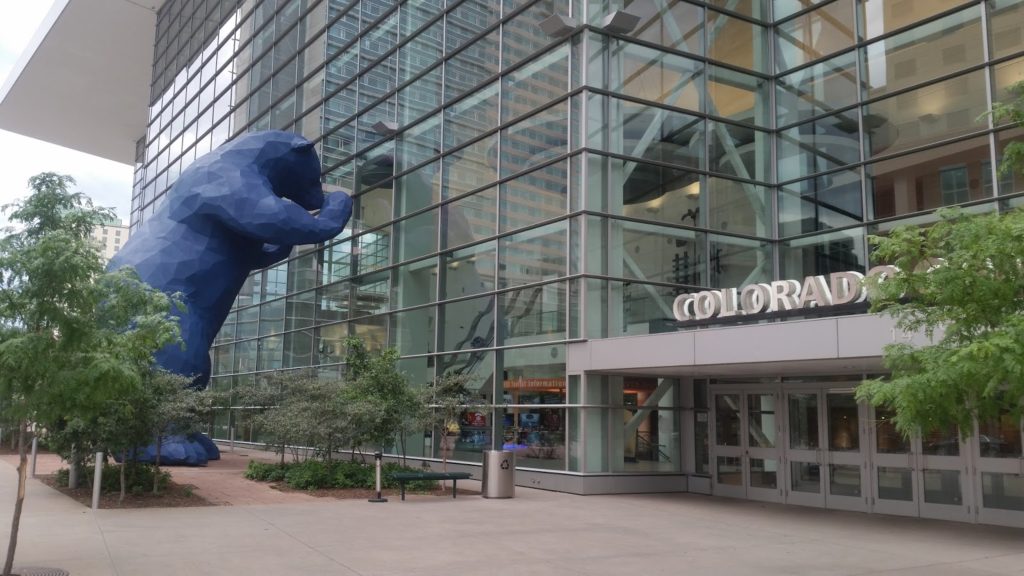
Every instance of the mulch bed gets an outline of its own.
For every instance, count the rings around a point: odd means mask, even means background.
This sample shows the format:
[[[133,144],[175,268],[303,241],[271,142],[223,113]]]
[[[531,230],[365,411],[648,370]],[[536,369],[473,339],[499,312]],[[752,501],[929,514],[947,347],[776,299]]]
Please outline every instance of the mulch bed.
[[[100,509],[156,508],[170,508],[183,507],[216,506],[212,503],[195,493],[192,485],[182,485],[171,481],[165,489],[158,495],[153,495],[150,490],[139,494],[127,493],[123,502],[119,502],[119,493],[100,494]],[[56,485],[56,476],[52,475],[36,476],[43,483],[88,507],[92,504],[92,489],[84,486],[74,490],[65,487]]]
[[[270,488],[284,492],[293,492],[307,494],[316,497],[343,499],[368,499],[376,497],[376,491],[372,489],[344,488],[332,488],[309,490],[302,490],[289,487],[283,482],[271,483]],[[406,489],[406,497],[414,495],[423,495],[452,498],[451,487],[450,485],[442,491],[440,487],[429,491],[417,490],[417,491]],[[384,489],[381,494],[388,499],[401,500],[400,489]],[[480,491],[458,488],[458,494],[467,496],[480,495]]]

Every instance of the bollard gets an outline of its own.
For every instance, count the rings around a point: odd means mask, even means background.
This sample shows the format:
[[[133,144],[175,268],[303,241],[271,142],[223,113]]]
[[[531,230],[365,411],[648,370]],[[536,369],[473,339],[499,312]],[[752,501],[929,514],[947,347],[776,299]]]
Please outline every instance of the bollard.
[[[376,487],[376,498],[372,498],[367,501],[377,503],[387,502],[388,500],[382,497],[382,452],[378,450],[374,453],[376,473],[375,483]]]
[[[235,427],[231,425],[229,434],[230,440],[230,451],[233,452],[235,451]]]
[[[37,436],[33,436],[32,440],[31,449],[31,477],[34,478],[36,477],[37,460],[38,440]]]
[[[71,455],[71,460],[69,464],[69,468],[68,487],[71,489],[77,489],[79,481],[78,477],[79,473],[79,469],[76,450],[74,446],[72,446]]]
[[[100,451],[95,453],[95,465],[92,500],[92,509],[95,510],[99,509],[100,495],[101,490],[103,461],[104,452]]]

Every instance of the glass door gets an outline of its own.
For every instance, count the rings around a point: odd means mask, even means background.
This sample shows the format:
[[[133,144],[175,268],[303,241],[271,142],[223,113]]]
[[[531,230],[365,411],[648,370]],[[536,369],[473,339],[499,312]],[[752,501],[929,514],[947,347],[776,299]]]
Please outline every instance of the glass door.
[[[915,516],[919,514],[918,499],[915,495],[921,491],[915,489],[915,453],[912,449],[914,440],[906,437],[897,430],[893,421],[894,412],[888,409],[876,407],[873,411],[871,442],[872,448],[870,471],[870,480],[872,491],[872,510],[881,513]]]
[[[1021,421],[1006,412],[995,420],[977,423],[977,430],[971,442],[976,455],[975,496],[978,506],[978,522],[1016,526],[1024,526],[1024,454],[1022,450],[1022,440]]]
[[[781,434],[781,412],[778,406],[779,393],[773,392],[757,392],[745,394],[745,406],[746,416],[744,420],[747,448],[745,452],[747,489],[747,497],[751,499],[777,502],[782,500],[782,493],[780,483],[784,476],[781,472],[778,439]]]
[[[954,426],[932,431],[915,440],[917,454],[917,476],[920,498],[920,516],[924,517],[960,521],[970,521],[969,490],[968,484],[969,478],[967,465],[969,450],[968,444],[961,438],[958,427]]]
[[[822,470],[821,418],[822,410],[821,394],[819,390],[791,390],[786,393],[787,428],[786,449],[786,457],[788,477],[785,491],[786,503],[820,507],[825,507],[825,493]]]
[[[743,469],[743,453],[744,453],[742,420],[743,416],[742,393],[738,392],[716,392],[713,396],[713,481],[713,494],[746,499],[746,492]]]
[[[861,440],[862,436],[867,436],[862,429],[865,407],[857,402],[852,390],[828,390],[824,395],[825,420],[827,428],[823,463],[826,467],[825,492],[826,507],[845,510],[866,511],[869,491],[866,487],[867,452]]]

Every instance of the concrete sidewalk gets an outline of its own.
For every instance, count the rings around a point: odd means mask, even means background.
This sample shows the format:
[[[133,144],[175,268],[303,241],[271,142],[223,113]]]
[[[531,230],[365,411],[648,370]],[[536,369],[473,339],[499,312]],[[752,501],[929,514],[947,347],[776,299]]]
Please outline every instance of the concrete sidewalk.
[[[312,575],[553,575],[780,575],[784,574],[932,576],[959,575],[1024,574],[1024,530],[1020,530],[769,505],[694,495],[577,496],[519,488],[513,500],[486,500],[479,497],[431,498],[381,504],[323,499],[312,502],[192,508],[91,511],[35,481],[30,480],[16,564],[61,567],[76,575]],[[17,488],[14,468],[0,464],[0,522],[7,526]],[[0,532],[0,542],[6,542],[6,530]]]

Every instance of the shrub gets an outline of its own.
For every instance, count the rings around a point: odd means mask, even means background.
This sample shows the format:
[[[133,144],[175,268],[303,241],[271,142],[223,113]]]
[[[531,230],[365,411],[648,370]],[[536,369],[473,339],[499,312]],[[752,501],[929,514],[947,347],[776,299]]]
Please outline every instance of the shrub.
[[[126,491],[135,495],[152,489],[155,471],[155,467],[149,464],[129,463],[126,472]],[[108,464],[103,467],[101,483],[101,493],[120,493],[120,464]],[[87,486],[91,488],[94,476],[94,466],[84,465],[81,474],[81,486]],[[69,482],[69,470],[64,468],[57,471],[56,476],[56,484],[61,487],[67,487]],[[160,471],[159,489],[164,490],[170,482],[171,476],[169,472]]]
[[[288,469],[285,475],[285,481],[287,485],[295,489],[308,490],[323,488],[331,486],[331,469],[323,462],[315,460],[306,460],[306,461],[296,464]]]
[[[284,480],[290,464],[266,463],[250,460],[245,471],[244,477],[251,480],[266,482],[279,482]]]

